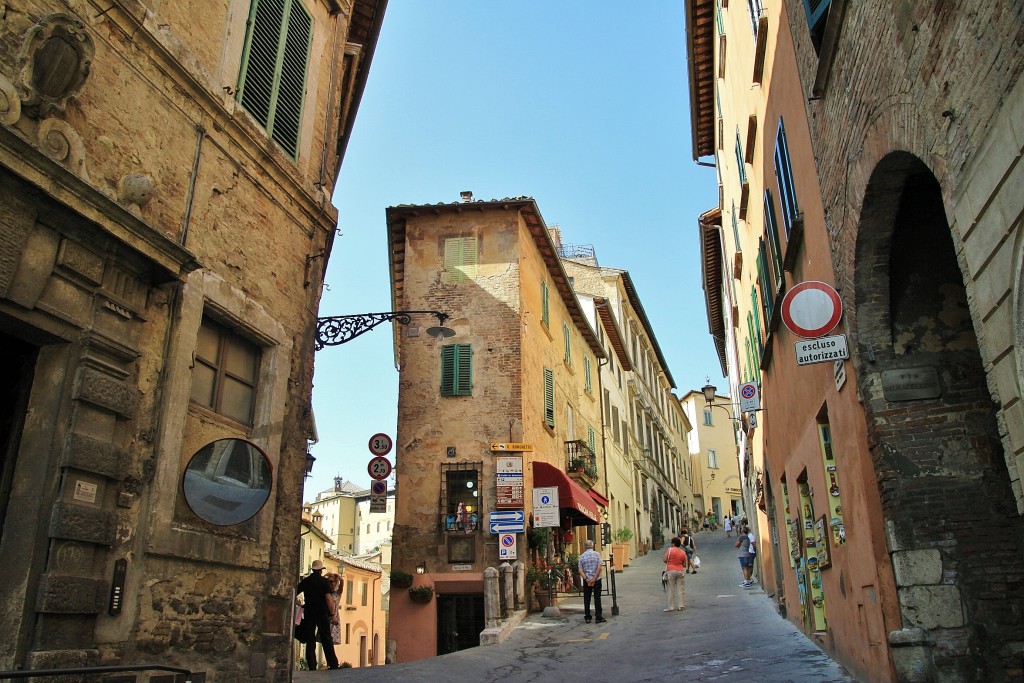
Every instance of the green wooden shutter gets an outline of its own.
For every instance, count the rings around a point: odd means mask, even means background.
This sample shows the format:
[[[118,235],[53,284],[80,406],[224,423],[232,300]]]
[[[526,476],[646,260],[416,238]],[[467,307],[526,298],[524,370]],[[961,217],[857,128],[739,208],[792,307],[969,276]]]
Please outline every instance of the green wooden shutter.
[[[553,371],[548,368],[544,368],[544,419],[546,424],[553,429],[555,425],[554,394],[554,384]]]
[[[567,323],[563,323],[564,356],[564,362],[571,367],[572,363],[571,350],[571,336],[569,327]]]
[[[591,365],[589,356],[585,356],[584,361],[585,390],[589,393],[592,393],[592,388]]]
[[[588,427],[588,444],[590,448],[591,452],[596,453],[596,433],[593,427]]]
[[[267,132],[294,159],[297,155],[307,69],[312,36],[312,18],[299,0],[256,0],[250,13],[249,28],[240,75],[237,99]]]
[[[472,350],[470,344],[454,344],[443,346],[441,353],[441,396],[469,396],[472,392]]]
[[[550,327],[549,308],[549,290],[546,281],[541,283],[542,291],[542,320],[545,326]]]
[[[446,238],[444,249],[444,282],[449,283],[456,283],[465,282],[476,278],[478,262],[478,245],[475,237]]]

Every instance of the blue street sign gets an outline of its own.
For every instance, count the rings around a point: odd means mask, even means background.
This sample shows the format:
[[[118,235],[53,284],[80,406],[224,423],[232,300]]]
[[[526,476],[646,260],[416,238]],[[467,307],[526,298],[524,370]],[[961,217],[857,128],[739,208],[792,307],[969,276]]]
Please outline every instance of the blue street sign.
[[[508,533],[521,533],[525,532],[525,515],[523,510],[507,510],[503,511],[491,511],[488,515],[489,530],[491,534]]]

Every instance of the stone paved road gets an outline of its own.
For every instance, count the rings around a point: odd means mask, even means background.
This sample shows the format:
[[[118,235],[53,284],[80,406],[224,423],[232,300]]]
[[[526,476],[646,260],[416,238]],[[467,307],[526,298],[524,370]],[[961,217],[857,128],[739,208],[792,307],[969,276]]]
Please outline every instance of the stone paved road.
[[[619,615],[611,616],[611,599],[605,598],[606,624],[583,624],[581,603],[560,603],[561,617],[554,620],[531,613],[505,642],[415,662],[371,668],[295,673],[294,680],[303,683],[334,681],[432,683],[440,681],[512,683],[545,682],[627,683],[669,680],[731,682],[856,683],[854,679],[790,623],[779,616],[764,590],[739,588],[741,578],[732,540],[720,533],[696,535],[703,564],[698,574],[686,576],[686,610],[664,613],[665,598],[660,581],[662,551],[655,551],[636,559],[617,578]]]

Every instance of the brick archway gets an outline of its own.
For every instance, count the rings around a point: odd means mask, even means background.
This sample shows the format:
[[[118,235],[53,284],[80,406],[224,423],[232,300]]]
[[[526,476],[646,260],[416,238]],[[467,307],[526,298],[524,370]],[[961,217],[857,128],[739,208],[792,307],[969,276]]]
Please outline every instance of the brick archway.
[[[898,152],[885,155],[873,170],[865,192],[857,234],[854,281],[856,334],[860,357],[858,388],[866,410],[868,436],[879,488],[904,629],[890,634],[893,658],[901,680],[1009,680],[1020,673],[1020,657],[1010,655],[1018,618],[1012,611],[1024,594],[1019,582],[1022,534],[968,303],[939,184],[929,168],[913,154]]]

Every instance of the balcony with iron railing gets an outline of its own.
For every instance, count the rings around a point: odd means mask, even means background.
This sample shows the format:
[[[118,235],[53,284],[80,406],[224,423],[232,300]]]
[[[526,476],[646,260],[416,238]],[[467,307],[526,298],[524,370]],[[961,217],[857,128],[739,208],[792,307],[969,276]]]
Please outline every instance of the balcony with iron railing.
[[[590,488],[598,483],[598,471],[596,455],[585,442],[579,440],[565,441],[566,457],[566,472],[575,480],[586,488]]]

